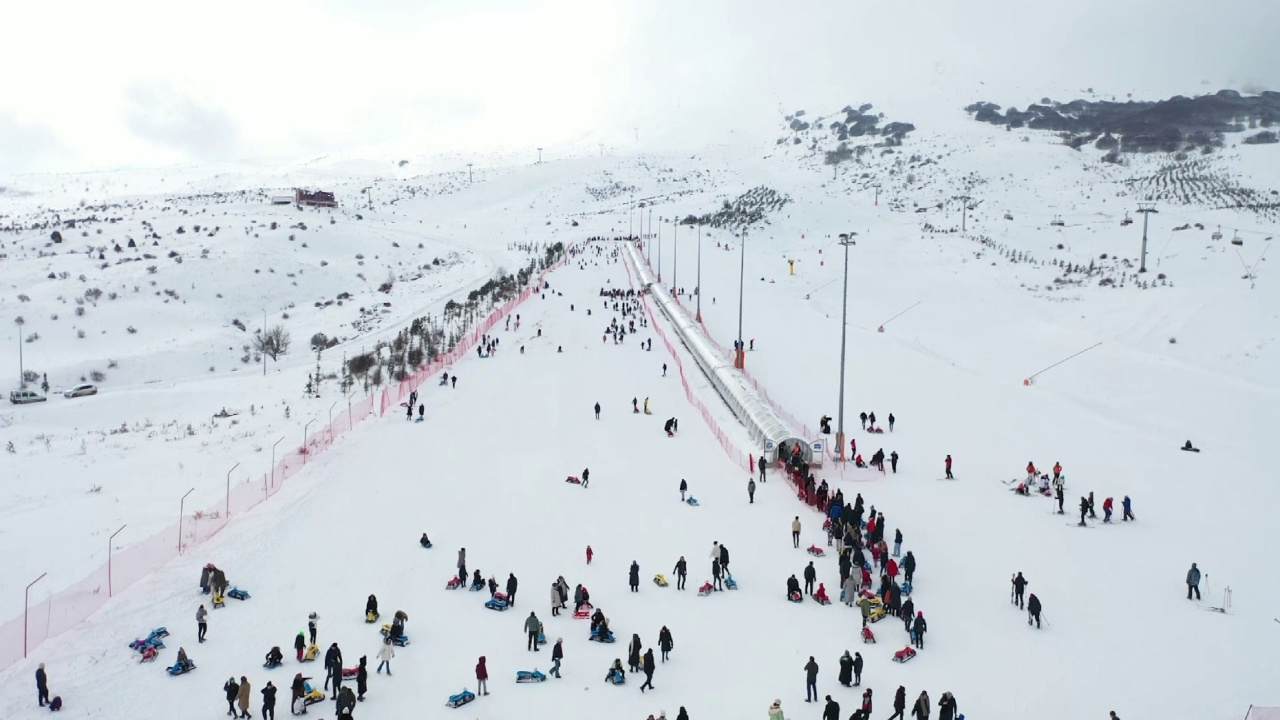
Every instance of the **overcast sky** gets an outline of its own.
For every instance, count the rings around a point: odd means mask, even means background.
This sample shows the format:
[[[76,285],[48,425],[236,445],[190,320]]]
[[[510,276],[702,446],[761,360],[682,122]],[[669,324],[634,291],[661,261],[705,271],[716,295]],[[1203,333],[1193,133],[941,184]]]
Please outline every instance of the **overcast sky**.
[[[0,55],[0,173],[84,169],[233,159],[305,158],[333,152],[413,153],[622,143],[635,134],[695,144],[734,133],[755,136],[776,125],[778,108],[830,111],[848,102],[872,102],[893,116],[895,103],[913,109],[909,120],[926,126],[919,103],[935,101],[939,112],[954,112],[959,97],[1021,105],[1047,94],[1058,99],[1084,88],[1147,99],[1221,89],[1280,89],[1280,2],[1272,0],[1086,0],[1050,4],[1011,0],[845,0],[819,3],[748,0],[225,0],[215,3],[144,0],[11,2],[0,11],[5,33]]]

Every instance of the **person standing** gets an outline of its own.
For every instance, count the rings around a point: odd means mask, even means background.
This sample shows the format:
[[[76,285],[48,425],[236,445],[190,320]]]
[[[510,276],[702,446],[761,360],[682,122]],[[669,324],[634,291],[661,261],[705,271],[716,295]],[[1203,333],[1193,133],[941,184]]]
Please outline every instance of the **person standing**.
[[[237,718],[237,713],[235,707],[235,702],[237,698],[239,687],[234,677],[230,677],[224,685],[223,689],[225,693],[225,697],[228,703],[228,710],[227,715]]]
[[[480,656],[475,669],[477,684],[477,694],[488,696],[487,683],[488,675],[485,656]]]
[[[800,540],[801,524],[797,515],[795,517],[791,525],[791,529],[793,538],[793,548],[799,548]]]
[[[1131,509],[1131,501],[1128,495],[1125,495],[1122,501],[1123,514],[1122,521],[1129,521],[1135,519]]]
[[[749,504],[754,504],[754,495],[756,488],[756,484],[754,478],[749,478],[747,489],[749,497]]]
[[[893,705],[895,712],[888,720],[905,720],[904,711],[905,713],[905,687],[900,685],[896,692]]]
[[[1080,520],[1078,524],[1080,526],[1087,526],[1086,520],[1086,516],[1090,508],[1090,504],[1088,498],[1084,496],[1081,496],[1079,508],[1080,508]]]
[[[781,703],[780,699],[775,699],[769,708],[768,720],[785,720],[784,714],[781,708]]]
[[[685,558],[681,556],[673,569],[673,572],[676,576],[678,590],[682,590],[685,588],[685,584],[687,573],[687,564]]]
[[[888,423],[889,429],[892,434],[895,422],[895,417],[891,412],[888,417]]]
[[[629,584],[631,592],[638,592],[639,582],[639,566],[637,561],[634,560],[630,567],[629,574]]]
[[[896,472],[899,456],[895,449],[891,453],[889,457],[892,471],[895,475]]]
[[[669,653],[673,648],[673,638],[671,633],[667,627],[663,626],[660,631],[658,642],[661,654],[661,658],[664,663],[668,660]]]
[[[44,707],[49,701],[49,693],[47,683],[47,676],[44,663],[40,663],[35,673],[35,677],[38,695],[38,703],[40,707]]]
[[[806,702],[815,702],[818,698],[818,694],[816,686],[816,681],[819,670],[819,667],[813,656],[810,656],[808,661],[804,668],[806,675]]]
[[[377,657],[380,663],[377,667],[376,674],[380,674],[385,666],[388,675],[391,676],[390,660],[394,658],[394,648],[389,637],[384,640],[384,644],[379,650]]]
[[[852,687],[853,661],[852,655],[846,650],[839,660],[838,682],[843,686],[848,687]]]
[[[948,454],[945,459],[944,463],[945,467],[945,479],[953,479],[952,468],[952,457]]]
[[[712,586],[712,590],[722,590],[722,569],[719,560],[712,560],[712,573],[713,577]]]
[[[586,564],[590,566],[593,556],[593,551],[590,545],[588,545],[585,550],[586,560]]]
[[[686,499],[686,495],[688,488],[686,480],[682,478],[680,482],[679,489],[681,497],[681,501],[684,502]]]
[[[302,662],[306,645],[305,635],[303,631],[300,631],[295,638],[294,646],[296,651],[296,657],[298,662]]]
[[[1201,578],[1201,573],[1196,564],[1192,563],[1191,567],[1186,576],[1186,582],[1188,587],[1187,598],[1190,601],[1193,592],[1197,601],[1201,598],[1198,586]]]
[[[729,553],[726,546],[720,543],[719,548],[719,560],[722,569],[726,575],[729,573]]]
[[[862,669],[863,671],[864,661],[859,652],[855,652],[853,661],[854,681],[854,687],[860,686]]]
[[[652,683],[652,678],[656,668],[652,648],[648,648],[644,654],[642,664],[642,669],[646,678],[645,683],[640,686],[642,693],[646,688],[651,689],[655,689]]]
[[[251,695],[251,689],[250,684],[245,676],[241,676],[237,694],[237,703],[239,707],[241,718],[252,718],[249,708]]]
[[[336,696],[341,680],[341,670],[342,662],[341,653],[336,643],[332,643],[330,648],[326,652],[324,662],[326,673],[325,689],[327,690],[331,682],[334,684],[333,691]]]
[[[914,644],[916,648],[923,649],[923,636],[927,630],[927,624],[923,616],[922,611],[918,611],[912,627]]]
[[[1065,496],[1064,486],[1062,484],[1058,484],[1056,488],[1056,499],[1058,506],[1057,514],[1065,514],[1063,507]]]
[[[908,551],[901,564],[904,574],[904,581],[911,584],[916,566],[916,561],[912,551]]]
[[[198,628],[198,642],[201,643],[205,642],[207,630],[207,611],[204,605],[201,604],[196,613],[196,617]]]
[[[866,430],[866,425],[868,417],[866,412],[861,412],[859,416],[862,424],[862,429]]]
[[[561,662],[563,658],[562,638],[558,638],[553,648],[552,655],[552,659],[553,665],[549,673],[558,679],[561,678],[560,670]]]
[[[839,705],[836,701],[832,699],[830,695],[825,696],[826,703],[821,720],[839,720]]]
[[[899,557],[901,552],[901,547],[903,540],[903,536],[900,529],[895,529],[894,547],[892,554],[893,557]]]
[[[513,573],[509,573],[509,577],[506,583],[506,590],[508,597],[508,602],[510,607],[514,607],[516,594],[518,586],[518,582]]]
[[[540,650],[537,641],[540,625],[541,625],[534,612],[531,612],[524,624],[524,628],[528,635],[528,644],[527,649],[536,652]]]
[[[943,693],[938,703],[939,715],[939,720],[955,720],[958,708],[954,696],[948,691]]]
[[[804,591],[806,595],[812,595],[814,584],[816,581],[816,569],[814,566],[813,561],[810,561],[804,570],[804,578],[805,582]]]
[[[260,691],[263,697],[262,702],[262,720],[274,720],[274,713],[277,689],[272,682],[268,681],[265,687]]]
[[[584,468],[582,475],[582,487],[585,489],[589,486],[589,468]]]
[[[766,466],[767,468],[766,460],[762,454],[758,459],[757,463],[760,480],[762,483],[766,482]]]
[[[319,617],[317,613],[311,612],[308,619],[308,626],[310,641],[312,645],[316,644],[317,638],[317,626]],[[465,582],[465,573],[462,578]]]
[[[598,401],[594,406],[595,418],[596,420],[600,420],[601,406]]]

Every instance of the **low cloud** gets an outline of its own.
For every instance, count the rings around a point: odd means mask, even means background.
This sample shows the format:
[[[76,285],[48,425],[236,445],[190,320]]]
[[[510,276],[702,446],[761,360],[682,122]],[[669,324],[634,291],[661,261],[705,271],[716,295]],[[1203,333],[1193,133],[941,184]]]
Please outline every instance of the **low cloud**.
[[[127,126],[134,135],[146,141],[181,153],[190,159],[203,160],[219,160],[233,157],[239,145],[239,130],[229,116],[220,110],[201,105],[186,93],[167,85],[158,84],[132,85],[126,92],[127,105],[125,118]]]
[[[15,173],[55,170],[72,159],[72,154],[49,128],[43,125],[22,122],[10,114],[0,112],[0,172]]]

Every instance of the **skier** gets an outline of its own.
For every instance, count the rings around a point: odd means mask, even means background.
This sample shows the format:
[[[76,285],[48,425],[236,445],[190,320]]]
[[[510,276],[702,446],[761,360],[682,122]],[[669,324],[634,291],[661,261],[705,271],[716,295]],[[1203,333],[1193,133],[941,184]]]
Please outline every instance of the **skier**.
[[[40,707],[44,707],[49,701],[49,693],[47,685],[47,676],[44,663],[40,663],[35,673],[35,677],[38,695],[38,703]]]
[[[948,691],[943,693],[938,703],[939,716],[939,720],[955,720],[957,713],[957,704],[951,692]]]
[[[840,666],[838,678],[838,682],[843,686],[848,687],[852,687],[853,661],[852,655],[846,650],[840,659],[839,664]]]
[[[249,711],[250,697],[251,687],[245,676],[241,676],[237,694],[237,701],[240,711],[239,717],[248,719],[253,717]]]
[[[660,629],[658,643],[661,654],[661,658],[664,663],[668,660],[669,653],[673,648],[674,644],[672,634],[665,625]]]
[[[808,661],[804,668],[806,675],[806,702],[813,702],[817,700],[818,696],[816,685],[816,681],[819,670],[819,667],[813,656],[810,656]]]
[[[905,704],[905,687],[900,685],[896,692],[893,706],[895,711],[894,715],[890,716],[889,720],[904,720]]]
[[[297,661],[301,662],[303,658],[306,645],[305,636],[304,632],[301,630],[295,638],[294,646],[296,653]]]
[[[263,720],[274,720],[274,712],[277,688],[269,680],[266,685],[260,692],[263,697],[262,702],[262,716]]]
[[[582,475],[582,486],[585,490],[588,486],[589,482],[589,468],[584,468]]]
[[[358,667],[356,676],[357,690],[357,701],[363,701],[367,690],[367,656],[361,656]]]
[[[922,611],[918,611],[912,627],[915,647],[923,650],[923,636],[927,630],[927,624],[923,616]]]
[[[901,566],[904,572],[904,581],[911,584],[916,566],[916,561],[912,551],[908,551],[903,559]]]
[[[509,577],[506,583],[506,592],[508,596],[508,602],[510,607],[514,607],[518,584],[517,580],[513,573],[509,573]]]
[[[201,643],[205,642],[207,630],[207,611],[203,604],[201,604],[196,613],[196,617],[198,628],[198,642]]]
[[[816,569],[814,566],[813,561],[810,561],[804,570],[805,588],[805,594],[811,595],[813,590],[814,584],[816,580]]]
[[[376,673],[380,674],[385,666],[388,675],[391,676],[390,660],[394,658],[394,647],[390,638],[388,636],[385,640],[377,655],[379,662]]]
[[[1080,503],[1080,519],[1079,526],[1087,526],[1086,520],[1085,518],[1089,511],[1090,505],[1088,498],[1084,496],[1081,496]]]
[[[791,525],[791,529],[793,538],[793,546],[798,549],[800,540],[801,524],[797,515],[795,517]]]
[[[528,643],[527,650],[540,651],[537,641],[539,630],[541,623],[537,618],[535,613],[531,611],[529,618],[527,618],[524,624],[524,628],[528,634]]]
[[[487,683],[488,675],[485,656],[480,656],[475,669],[477,684],[477,695],[488,695],[487,688]]]
[[[594,406],[595,419],[599,420],[600,418],[601,407],[599,402],[596,402]]]
[[[1094,494],[1091,490],[1088,495],[1088,514],[1091,519],[1096,519],[1095,509]]]
[[[1103,523],[1110,523],[1113,510],[1113,499],[1109,497],[1104,500],[1103,506],[1104,516]]]
[[[224,684],[223,688],[228,705],[228,710],[227,715],[234,717],[238,717],[235,704],[239,691],[239,686],[233,676]]]
[[[677,590],[684,590],[687,573],[687,563],[684,557],[681,556],[673,569],[673,574],[675,574],[677,581]]]
[[[832,699],[830,695],[825,696],[826,703],[821,720],[839,720],[839,704]]]
[[[1065,514],[1063,509],[1064,497],[1064,488],[1062,484],[1058,484],[1056,490],[1056,499],[1058,506],[1057,514]]]
[[[889,457],[892,471],[895,475],[899,456],[896,450],[891,452]]]
[[[639,566],[637,561],[634,560],[630,567],[629,576],[629,583],[631,592],[638,592],[639,582]]]
[[[760,480],[762,483],[766,482],[766,462],[763,455],[759,458],[757,463],[760,477]]]
[[[1028,616],[1028,625],[1032,625],[1032,620],[1034,620],[1037,628],[1041,628],[1041,622],[1040,618],[1041,610],[1041,603],[1033,592],[1029,597],[1027,604]]]
[[[749,478],[747,486],[749,497],[749,504],[754,504],[754,493],[756,489],[756,484],[754,478]]]
[[[553,665],[550,671],[551,675],[557,678],[561,678],[560,669],[561,662],[563,658],[562,638],[557,638],[556,642],[553,648],[552,655],[552,659]]]
[[[686,499],[686,495],[688,488],[686,480],[682,478],[680,482],[679,489],[681,497],[681,500],[683,503]]]
[[[1122,501],[1123,514],[1122,521],[1127,521],[1135,519],[1131,509],[1131,502],[1129,496],[1126,495]]]
[[[926,691],[922,691],[914,705],[912,715],[919,720],[929,720],[930,710],[930,705],[929,698]]]
[[[945,479],[954,479],[952,473],[952,457],[948,454],[945,459]]]
[[[1190,601],[1193,591],[1197,600],[1200,600],[1200,592],[1198,587],[1201,577],[1201,573],[1196,564],[1192,563],[1191,567],[1186,576],[1186,581],[1188,588],[1187,599]]]
[[[895,422],[895,418],[893,414],[894,413],[890,413],[888,417],[888,425],[891,433],[893,431]]]
[[[1028,583],[1020,571],[1012,578],[1012,582],[1011,604],[1016,604],[1020,610],[1024,607],[1023,600],[1024,591]]]
[[[645,683],[640,686],[643,693],[646,687],[650,689],[655,689],[652,683],[652,679],[655,669],[654,655],[651,648],[644,652],[642,668],[646,678]]]

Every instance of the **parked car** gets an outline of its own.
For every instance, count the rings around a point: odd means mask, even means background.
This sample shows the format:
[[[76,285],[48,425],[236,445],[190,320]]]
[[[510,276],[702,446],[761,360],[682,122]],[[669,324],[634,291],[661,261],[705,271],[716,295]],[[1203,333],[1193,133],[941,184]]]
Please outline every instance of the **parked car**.
[[[24,404],[47,401],[47,396],[32,390],[16,390],[10,392],[10,401],[14,404]]]
[[[82,384],[64,393],[64,397],[68,398],[72,398],[97,394],[98,391],[95,385],[89,384]]]

